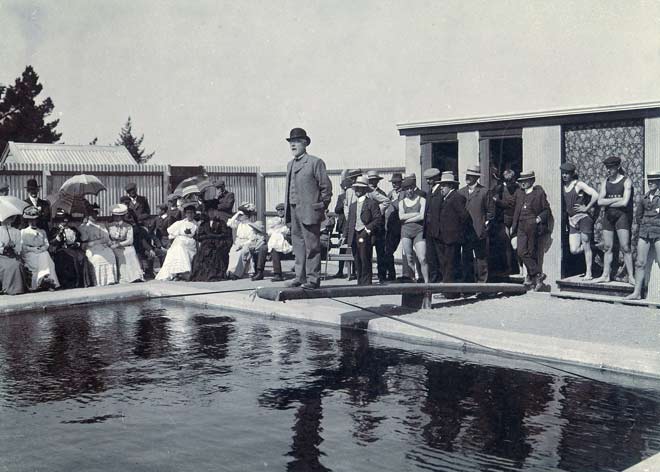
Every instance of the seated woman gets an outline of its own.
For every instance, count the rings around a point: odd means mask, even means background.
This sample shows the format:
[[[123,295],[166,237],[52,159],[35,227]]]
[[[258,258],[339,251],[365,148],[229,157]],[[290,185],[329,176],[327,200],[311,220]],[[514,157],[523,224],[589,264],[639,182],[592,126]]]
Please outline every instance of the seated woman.
[[[642,299],[642,290],[646,277],[646,270],[647,266],[652,267],[651,254],[650,250],[652,246],[655,250],[655,259],[660,266],[660,171],[647,173],[648,188],[649,188],[637,210],[636,215],[636,221],[639,226],[639,237],[637,247],[637,254],[635,280],[635,287],[633,293],[626,297],[626,299]]]
[[[12,216],[2,221],[0,228],[0,280],[2,293],[12,295],[20,294],[25,292],[24,275],[22,265],[20,260],[21,248],[21,232],[12,226],[17,218],[16,216]]]
[[[113,251],[116,259],[118,269],[119,283],[130,283],[139,281],[143,281],[143,274],[133,242],[134,237],[133,226],[125,221],[123,221],[128,212],[128,207],[123,204],[119,204],[112,208],[113,222],[108,226],[108,230],[110,241],[110,247]]]
[[[54,290],[60,286],[54,263],[48,251],[49,245],[48,237],[45,231],[37,227],[38,221],[41,213],[35,206],[29,206],[23,212],[23,219],[28,222],[28,226],[21,231],[21,252],[26,269],[30,272],[31,276],[29,284],[29,290],[34,291],[43,289]]]
[[[207,204],[207,214],[208,218],[204,218],[200,225],[196,235],[196,239],[199,243],[199,247],[193,260],[192,267],[191,280],[196,281],[217,281],[226,279],[227,267],[225,262],[230,248],[232,244],[232,235],[224,220],[220,219],[220,214],[214,204],[218,203],[210,199],[211,204]]]
[[[52,228],[50,236],[50,248],[55,266],[57,275],[62,287],[66,289],[93,286],[93,274],[92,269],[88,263],[82,248],[80,233],[76,228],[69,226],[70,215],[59,208],[56,213],[55,220],[56,225]]]
[[[96,221],[100,207],[95,202],[90,208],[86,220],[79,228],[86,258],[92,266],[94,277],[94,284],[97,286],[102,286],[114,284],[118,282],[116,259],[113,250],[109,247],[110,239],[107,229]]]
[[[228,277],[233,280],[241,278],[249,267],[253,252],[257,252],[257,265],[255,272],[254,280],[259,280],[263,278],[263,266],[260,268],[262,258],[264,265],[267,251],[263,229],[254,228],[251,223],[250,216],[256,214],[256,207],[251,203],[244,202],[239,207],[237,212],[228,220],[227,224],[234,232],[235,237],[234,243],[229,252]]]
[[[411,270],[415,267],[415,255],[419,262],[424,281],[429,281],[429,273],[428,264],[426,260],[426,242],[423,236],[423,225],[426,203],[426,199],[416,193],[416,184],[414,179],[407,177],[403,180],[401,188],[404,193],[405,198],[400,200],[398,213],[401,224],[401,239],[404,256]]]
[[[191,202],[184,204],[183,210],[184,214],[184,219],[176,222],[167,228],[169,239],[174,240],[168,250],[162,266],[157,275],[155,280],[187,280],[189,276],[192,266],[192,260],[196,253],[196,246],[195,235],[198,229],[198,226],[194,219],[196,212],[196,204]]]

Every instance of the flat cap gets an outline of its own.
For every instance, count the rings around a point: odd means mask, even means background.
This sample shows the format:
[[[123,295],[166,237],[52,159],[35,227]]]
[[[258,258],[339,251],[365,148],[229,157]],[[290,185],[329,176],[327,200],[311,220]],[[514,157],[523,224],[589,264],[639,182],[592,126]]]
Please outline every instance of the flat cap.
[[[568,172],[574,172],[576,171],[576,167],[573,163],[567,162],[565,162],[561,164],[560,169],[561,171]]]
[[[441,171],[439,169],[435,168],[428,168],[430,169],[426,169],[423,173],[423,177],[426,179],[436,179],[441,175]]]
[[[285,209],[285,205],[284,203],[280,203],[276,205],[275,209],[278,210],[283,210]]]
[[[411,189],[409,188],[414,188],[416,185],[416,181],[413,177],[409,176],[407,176],[403,179],[401,187],[404,190]]]
[[[621,163],[621,158],[620,158],[616,156],[610,156],[605,159],[601,162],[607,167],[612,167],[616,166],[618,167]]]

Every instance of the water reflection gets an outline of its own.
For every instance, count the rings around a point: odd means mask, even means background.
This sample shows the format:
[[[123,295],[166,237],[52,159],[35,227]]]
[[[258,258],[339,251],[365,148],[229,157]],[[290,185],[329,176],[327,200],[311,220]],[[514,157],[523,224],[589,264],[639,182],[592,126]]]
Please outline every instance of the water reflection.
[[[425,352],[387,347],[363,334],[344,329],[338,337],[335,331],[236,318],[206,311],[183,311],[151,305],[130,305],[121,308],[67,314],[7,317],[0,321],[0,412],[68,400],[84,405],[97,401],[112,408],[57,419],[69,427],[110,424],[125,417],[116,411],[156,403],[163,407],[152,415],[176,414],[184,404],[187,428],[206,425],[192,435],[218,437],[214,449],[232,441],[240,445],[270,431],[262,442],[273,447],[259,452],[291,471],[371,470],[376,463],[379,470],[423,469],[428,470],[620,470],[660,450],[660,397],[623,387],[571,377],[452,361]],[[150,444],[167,440],[149,436]],[[180,428],[182,418],[170,420]],[[158,434],[152,428],[143,434]]]

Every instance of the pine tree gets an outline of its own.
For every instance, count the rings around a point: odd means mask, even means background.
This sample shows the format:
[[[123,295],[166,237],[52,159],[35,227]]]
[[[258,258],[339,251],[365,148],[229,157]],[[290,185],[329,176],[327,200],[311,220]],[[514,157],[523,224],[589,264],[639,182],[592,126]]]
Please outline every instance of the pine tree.
[[[13,85],[7,86],[0,86],[0,150],[4,149],[8,141],[43,143],[53,143],[58,141],[62,135],[55,130],[59,122],[59,118],[50,122],[45,121],[52,113],[54,105],[50,97],[45,98],[39,105],[36,101],[36,97],[41,93],[43,86],[39,81],[39,77],[32,66],[27,65],[21,76],[16,79]]]
[[[139,164],[145,163],[154,156],[155,152],[150,153],[146,153],[144,149],[141,149],[142,143],[144,139],[144,134],[137,139],[132,133],[132,124],[131,117],[129,116],[126,123],[122,128],[118,139],[115,144],[125,146],[136,161]]]

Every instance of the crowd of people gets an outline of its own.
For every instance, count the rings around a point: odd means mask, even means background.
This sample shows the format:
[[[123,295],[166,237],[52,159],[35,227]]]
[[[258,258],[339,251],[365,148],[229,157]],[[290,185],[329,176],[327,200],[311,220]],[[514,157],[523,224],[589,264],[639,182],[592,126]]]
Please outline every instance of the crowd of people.
[[[311,140],[304,129],[294,128],[287,139],[293,157],[287,167],[286,200],[275,207],[277,214],[266,226],[255,218],[258,210],[252,202],[242,202],[234,213],[235,197],[221,180],[203,192],[182,197],[170,195],[154,219],[148,202],[133,183],[125,186],[126,194],[112,209],[112,221],[99,222],[99,205],[86,204],[86,215],[77,227],[71,224],[71,216],[58,207],[52,220],[49,202],[40,198],[36,180],[29,180],[24,214],[3,220],[0,229],[0,277],[3,293],[14,294],[30,291],[134,283],[148,279],[206,281],[235,280],[249,275],[252,280],[264,280],[267,259],[272,261],[272,281],[285,281],[281,260],[293,255],[295,276],[286,285],[316,290],[321,284],[321,261],[331,246],[331,235],[340,234],[339,251],[352,254],[351,270],[344,274],[345,264],[340,262],[336,278],[347,277],[361,285],[372,284],[374,248],[378,282],[497,282],[524,271],[526,285],[536,291],[544,289],[543,257],[555,222],[544,189],[535,183],[535,173],[504,170],[487,189],[480,182],[481,170],[478,165],[467,168],[463,187],[454,172],[431,168],[422,173],[430,192],[419,189],[415,174],[394,173],[390,180],[393,189],[386,194],[378,185],[383,178],[376,171],[348,170],[343,174],[333,218],[328,211],[333,189],[322,159],[306,153]],[[622,254],[629,283],[635,287],[629,298],[641,298],[651,247],[660,263],[660,172],[647,173],[648,190],[633,216],[633,185],[622,169],[619,157],[609,157],[602,162],[609,173],[597,190],[581,181],[572,162],[560,165],[570,253],[584,256],[586,269],[583,278],[595,282],[610,281],[615,242]],[[602,274],[594,280],[594,222],[602,210]],[[634,219],[640,227],[635,265],[631,246],[631,227]],[[403,253],[401,274],[397,276],[393,255],[400,245]],[[6,194],[7,184],[0,186],[0,193]]]

